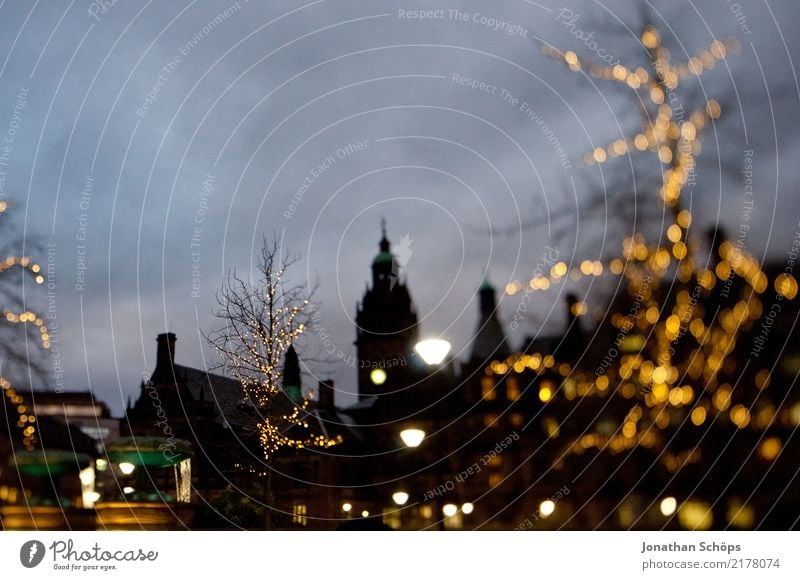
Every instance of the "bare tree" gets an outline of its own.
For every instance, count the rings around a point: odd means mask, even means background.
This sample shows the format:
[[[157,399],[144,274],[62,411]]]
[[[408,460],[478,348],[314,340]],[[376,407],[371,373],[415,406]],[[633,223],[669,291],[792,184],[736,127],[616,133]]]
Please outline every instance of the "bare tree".
[[[0,300],[2,304],[2,315],[0,319],[0,394],[0,425],[0,438],[7,435],[9,445],[13,437],[14,422],[19,431],[19,438],[27,450],[33,449],[38,440],[35,423],[28,420],[31,410],[21,393],[28,389],[20,389],[19,384],[33,384],[34,378],[43,379],[46,373],[37,356],[37,346],[47,350],[51,345],[51,332],[43,318],[30,308],[25,291],[25,277],[32,277],[36,285],[45,283],[45,274],[40,265],[31,257],[19,251],[20,246],[24,250],[26,240],[15,233],[12,223],[5,221],[3,225],[3,240],[0,249]],[[0,214],[5,214],[9,208],[9,202],[0,199]],[[4,454],[4,445],[0,441],[0,455]],[[25,340],[20,340],[19,331],[25,333]],[[32,335],[34,340],[27,340]]]
[[[215,312],[215,316],[224,322],[224,326],[205,338],[217,352],[222,361],[218,366],[239,383],[248,402],[258,413],[257,429],[266,461],[282,448],[329,447],[340,441],[311,433],[308,424],[308,396],[295,401],[280,388],[283,375],[282,362],[288,348],[304,333],[310,318],[309,308],[313,291],[302,284],[290,284],[286,279],[288,270],[297,262],[297,258],[285,255],[276,236],[271,241],[263,240],[255,277],[248,280],[241,277],[234,271],[226,278],[216,296],[219,308]]]

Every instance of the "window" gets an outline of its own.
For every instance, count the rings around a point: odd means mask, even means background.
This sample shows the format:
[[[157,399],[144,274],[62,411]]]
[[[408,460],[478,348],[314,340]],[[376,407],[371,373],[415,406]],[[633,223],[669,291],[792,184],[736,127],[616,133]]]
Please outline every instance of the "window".
[[[520,394],[519,382],[516,377],[509,377],[506,381],[506,393],[508,401],[515,401],[519,398]]]
[[[292,509],[292,519],[293,523],[303,526],[307,526],[307,506],[302,503],[294,503]]]
[[[491,377],[485,376],[481,378],[482,395],[484,400],[494,400],[496,397],[495,382]]]

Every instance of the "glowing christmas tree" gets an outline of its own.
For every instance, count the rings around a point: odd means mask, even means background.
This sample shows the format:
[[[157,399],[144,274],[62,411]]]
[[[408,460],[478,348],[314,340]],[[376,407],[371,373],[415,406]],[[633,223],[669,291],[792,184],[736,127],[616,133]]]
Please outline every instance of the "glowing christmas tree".
[[[553,445],[548,470],[560,471],[575,457],[591,452],[599,455],[636,457],[637,449],[649,452],[647,461],[632,460],[626,469],[641,468],[645,475],[652,475],[650,460],[664,472],[652,494],[668,494],[670,489],[680,489],[684,496],[658,505],[666,517],[676,512],[682,527],[704,529],[713,525],[718,500],[728,488],[722,483],[709,484],[710,476],[740,480],[744,498],[727,500],[726,525],[748,528],[765,513],[757,513],[747,500],[760,485],[742,477],[742,463],[717,465],[716,456],[731,452],[729,443],[735,436],[751,470],[769,470],[785,449],[789,432],[800,423],[800,405],[785,393],[770,392],[771,362],[747,354],[743,339],[753,334],[770,303],[794,300],[799,286],[790,272],[775,273],[771,278],[741,244],[722,239],[718,230],[710,241],[711,252],[704,260],[692,228],[693,216],[681,203],[681,193],[694,174],[702,131],[721,116],[721,104],[711,99],[687,116],[674,93],[684,81],[701,75],[738,48],[737,40],[716,41],[684,64],[673,64],[657,30],[647,26],[640,38],[649,55],[650,69],[599,66],[582,61],[574,52],[545,47],[544,54],[564,62],[571,70],[628,86],[643,113],[644,125],[640,133],[592,150],[583,157],[586,164],[606,163],[617,157],[639,153],[657,156],[662,168],[658,197],[671,221],[648,240],[641,232],[624,239],[618,256],[609,260],[585,260],[576,264],[555,263],[547,274],[508,284],[507,293],[546,291],[567,281],[611,276],[622,290],[612,299],[591,339],[585,336],[576,352],[525,352],[489,364],[484,373],[493,378],[533,374],[529,388],[537,389],[543,415],[537,416]],[[570,306],[575,327],[589,308],[579,300]],[[694,496],[702,496],[715,504],[695,502]],[[575,416],[580,416],[586,424],[575,425]],[[574,415],[580,407],[588,413]],[[609,469],[609,479],[618,472]]]
[[[331,439],[321,435],[309,433],[309,398],[300,394],[283,392],[281,382],[284,372],[282,364],[288,350],[304,332],[308,324],[310,297],[302,285],[290,285],[286,280],[287,271],[295,261],[284,256],[276,240],[263,243],[256,281],[246,280],[233,273],[224,283],[217,296],[219,308],[215,315],[225,322],[225,326],[209,337],[209,341],[221,357],[223,369],[241,385],[247,404],[253,408],[258,418],[256,426],[265,459],[270,460],[281,448],[330,447],[340,442],[340,438]]]
[[[6,410],[4,414],[9,424],[9,435],[12,427],[12,417],[16,417],[15,425],[19,432],[21,442],[27,450],[33,450],[38,440],[36,434],[36,420],[29,402],[14,388],[8,377],[9,367],[16,365],[24,368],[24,374],[31,376],[32,363],[28,352],[22,353],[18,351],[19,343],[12,340],[6,340],[0,349],[0,387],[3,392]],[[19,306],[5,306],[2,311],[2,322],[7,325],[22,325],[25,331],[34,328],[34,334],[37,340],[44,349],[50,348],[50,336],[48,328],[43,319],[30,309],[20,297],[22,293],[19,286],[9,282],[3,293],[6,304],[18,302]],[[40,266],[30,256],[9,255],[0,264],[0,275],[9,276],[14,269],[20,269],[27,275],[32,276],[36,284],[42,284],[45,280]],[[0,201],[0,214],[5,214],[9,206],[7,201]]]

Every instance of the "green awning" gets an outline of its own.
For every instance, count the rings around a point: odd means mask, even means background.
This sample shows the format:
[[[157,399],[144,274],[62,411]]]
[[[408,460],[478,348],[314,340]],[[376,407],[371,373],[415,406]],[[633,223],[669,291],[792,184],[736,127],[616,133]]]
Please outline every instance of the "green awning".
[[[38,451],[23,451],[14,453],[9,459],[9,467],[24,475],[39,477],[69,473],[77,473],[81,470],[91,465],[91,457],[85,454],[66,451],[36,450]]]
[[[170,467],[192,456],[192,447],[190,443],[181,439],[154,437],[131,437],[118,439],[109,443],[106,448],[107,457],[114,463],[130,463],[137,466],[152,467]]]

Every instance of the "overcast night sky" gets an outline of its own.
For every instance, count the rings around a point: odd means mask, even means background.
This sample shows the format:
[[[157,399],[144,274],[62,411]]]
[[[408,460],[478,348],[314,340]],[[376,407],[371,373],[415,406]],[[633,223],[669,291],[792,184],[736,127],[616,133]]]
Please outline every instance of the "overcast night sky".
[[[299,258],[294,280],[317,282],[321,320],[338,349],[353,353],[355,304],[363,295],[385,216],[390,240],[408,257],[405,273],[425,333],[447,335],[462,359],[477,320],[476,290],[486,275],[501,291],[510,280],[528,280],[540,257],[554,247],[566,262],[613,257],[624,236],[637,231],[659,236],[658,169],[637,152],[599,166],[582,164],[583,153],[637,132],[642,123],[633,92],[625,86],[573,72],[541,52],[542,42],[597,62],[601,56],[632,68],[648,64],[639,37],[646,18],[660,30],[674,61],[684,62],[719,38],[738,37],[742,50],[697,78],[682,81],[676,92],[688,112],[714,98],[722,104],[723,116],[703,134],[696,184],[683,200],[693,208],[697,233],[716,223],[737,234],[742,219],[745,151],[753,150],[754,210],[745,246],[762,259],[783,261],[797,227],[799,93],[793,60],[800,54],[800,7],[796,3],[747,0],[613,2],[418,2],[323,0],[307,2],[251,2],[0,1],[0,171],[0,192],[12,206],[7,218],[28,243],[37,242],[37,260],[46,265],[48,244],[54,249],[56,322],[66,390],[92,390],[118,413],[155,361],[155,335],[168,329],[178,335],[177,361],[200,368],[214,359],[199,333],[219,325],[210,313],[224,272],[250,270],[262,236],[276,232]],[[563,322],[559,302],[568,287],[601,308],[604,288],[583,283],[537,294],[523,326],[514,334],[507,326],[519,300],[506,296],[500,311],[514,347],[527,335],[558,332]],[[341,364],[319,369],[345,392],[355,389],[355,371]],[[25,287],[30,306],[47,310],[47,287]],[[53,355],[44,353],[46,375],[36,386],[55,388]],[[635,198],[644,204],[642,220],[625,217]],[[353,399],[340,392],[342,405]]]

